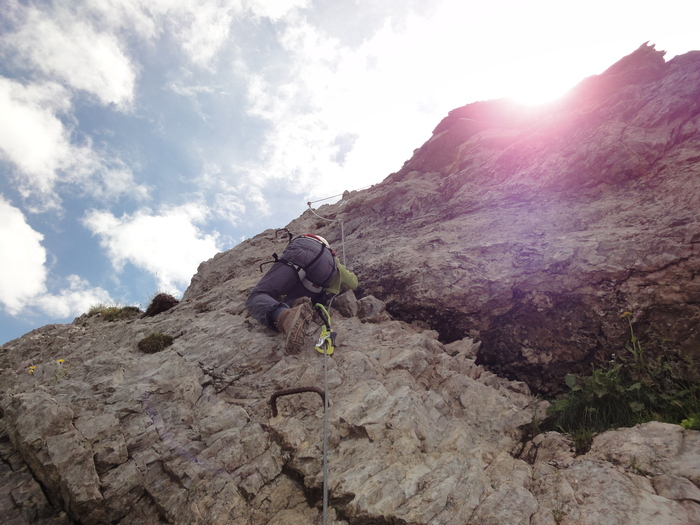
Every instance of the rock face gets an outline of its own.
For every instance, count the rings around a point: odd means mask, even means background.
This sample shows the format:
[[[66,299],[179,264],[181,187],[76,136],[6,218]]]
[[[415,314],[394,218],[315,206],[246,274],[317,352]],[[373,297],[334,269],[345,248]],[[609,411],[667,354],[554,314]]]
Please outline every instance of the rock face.
[[[276,392],[303,387],[328,388],[328,524],[376,524],[691,525],[700,523],[700,432],[658,422],[600,434],[587,454],[575,457],[572,443],[556,432],[532,435],[548,404],[532,394],[529,386],[545,391],[562,373],[625,340],[625,327],[617,319],[624,309],[690,354],[694,351],[698,297],[695,247],[700,238],[694,211],[700,89],[700,54],[688,54],[665,63],[661,53],[644,46],[602,75],[588,79],[557,105],[529,111],[501,102],[479,103],[453,111],[404,167],[381,184],[296,219],[287,227],[296,234],[315,230],[340,249],[343,231],[347,262],[361,278],[358,293],[337,297],[331,310],[338,346],[327,358],[313,349],[318,326],[310,328],[308,346],[297,356],[284,356],[282,336],[259,326],[243,309],[247,294],[261,276],[257,267],[285,246],[271,229],[202,264],[180,303],[163,312],[113,321],[86,314],[69,325],[46,326],[0,347],[0,515],[7,524],[322,524],[324,409],[316,391],[277,398],[274,418],[269,400]],[[139,350],[139,343],[153,334],[163,334],[172,344],[150,354]]]
[[[339,205],[321,207],[319,215],[343,220],[348,260],[360,276],[361,292],[386,301],[388,312],[401,320],[427,322],[446,343],[469,336],[481,342],[477,362],[506,377],[524,381],[543,394],[558,389],[566,372],[590,370],[590,362],[621,350],[630,333],[620,314],[632,311],[636,334],[643,334],[647,349],[656,346],[700,359],[700,258],[697,251],[700,244],[700,52],[692,52],[664,63],[663,53],[645,45],[598,76],[587,79],[560,101],[532,110],[504,101],[481,102],[453,110],[401,170],[369,190],[351,195]],[[341,236],[337,224],[328,224],[320,230],[337,245]]]

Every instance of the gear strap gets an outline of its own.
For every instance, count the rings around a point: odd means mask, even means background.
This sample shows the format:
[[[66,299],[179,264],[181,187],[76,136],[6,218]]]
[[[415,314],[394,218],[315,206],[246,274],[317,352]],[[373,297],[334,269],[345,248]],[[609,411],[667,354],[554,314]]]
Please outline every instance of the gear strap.
[[[264,265],[278,263],[282,263],[291,267],[297,272],[302,283],[308,290],[314,293],[319,293],[329,286],[335,274],[335,271],[331,272],[330,276],[322,283],[317,283],[312,281],[306,277],[307,272],[320,258],[326,250],[332,251],[323,244],[319,242],[321,249],[311,261],[305,266],[298,265],[284,258],[277,255],[277,253],[273,253],[273,261],[264,262],[259,265],[260,271],[262,274]],[[333,258],[334,264],[335,269],[335,258]],[[314,287],[319,289],[317,290],[312,288]]]

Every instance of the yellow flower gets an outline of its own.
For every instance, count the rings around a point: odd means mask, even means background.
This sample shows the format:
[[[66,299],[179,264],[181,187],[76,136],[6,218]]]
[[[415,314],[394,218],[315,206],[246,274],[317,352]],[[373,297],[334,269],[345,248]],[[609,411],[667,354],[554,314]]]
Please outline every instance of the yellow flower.
[[[626,318],[631,316],[632,314],[631,312],[627,311],[620,316],[622,318]]]
[[[63,363],[66,360],[62,359],[58,359],[57,362],[59,365]]]
[[[33,374],[36,368],[37,368],[36,365],[33,365],[28,368],[28,373]]]

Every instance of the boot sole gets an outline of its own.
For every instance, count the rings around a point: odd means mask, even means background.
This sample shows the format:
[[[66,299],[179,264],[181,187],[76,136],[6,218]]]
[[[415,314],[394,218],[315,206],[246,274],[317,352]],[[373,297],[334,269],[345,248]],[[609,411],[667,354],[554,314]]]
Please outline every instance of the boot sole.
[[[306,337],[305,336],[305,329],[313,312],[310,308],[310,303],[307,303],[309,306],[300,308],[294,315],[292,326],[290,332],[285,341],[285,350],[288,355],[295,355],[299,353],[304,345]]]

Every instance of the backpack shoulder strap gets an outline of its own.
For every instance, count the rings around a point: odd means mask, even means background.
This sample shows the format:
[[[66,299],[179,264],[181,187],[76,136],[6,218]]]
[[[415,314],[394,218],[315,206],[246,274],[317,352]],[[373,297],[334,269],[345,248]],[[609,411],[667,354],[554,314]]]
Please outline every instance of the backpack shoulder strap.
[[[263,271],[263,266],[269,264],[281,263],[290,266],[296,271],[305,287],[314,292],[322,291],[324,289],[330,284],[335,273],[335,257],[333,257],[334,270],[326,280],[322,283],[315,283],[306,278],[307,269],[317,262],[323,254],[325,250],[329,250],[333,256],[333,252],[322,243],[318,243],[321,248],[312,260],[305,266],[298,265],[282,257],[279,257],[276,252],[272,255],[274,260],[261,263],[260,268],[261,274]]]

